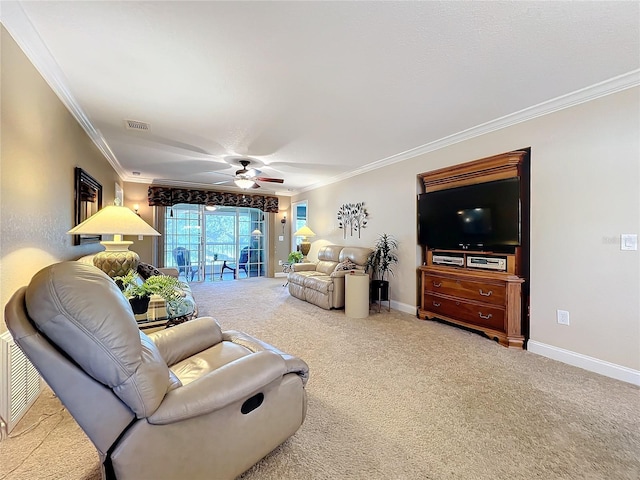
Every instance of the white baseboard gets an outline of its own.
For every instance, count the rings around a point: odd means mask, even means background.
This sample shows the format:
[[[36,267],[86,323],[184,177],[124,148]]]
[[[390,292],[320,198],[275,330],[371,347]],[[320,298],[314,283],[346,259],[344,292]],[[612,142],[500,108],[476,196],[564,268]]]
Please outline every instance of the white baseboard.
[[[640,386],[640,371],[574,352],[532,340],[527,341],[527,350],[533,353],[574,366],[635,385]]]
[[[417,309],[418,308],[414,305],[410,305],[395,301],[391,300],[391,308],[407,313],[414,315],[416,315]],[[383,305],[387,303],[385,302],[384,301]]]
[[[274,278],[287,277],[288,274],[283,272],[275,272],[274,274]]]

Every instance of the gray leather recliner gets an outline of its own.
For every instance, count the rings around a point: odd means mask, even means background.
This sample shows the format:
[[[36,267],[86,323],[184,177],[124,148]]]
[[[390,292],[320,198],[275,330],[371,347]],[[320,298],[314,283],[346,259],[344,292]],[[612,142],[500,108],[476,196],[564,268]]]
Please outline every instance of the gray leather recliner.
[[[111,279],[97,268],[77,262],[63,262],[46,267],[34,276],[29,285],[16,292],[5,307],[5,320],[14,339],[97,448],[104,479],[232,479],[246,470],[296,432],[306,416],[306,394],[304,388],[308,378],[308,367],[304,361],[240,332],[222,331],[214,318],[204,317],[147,335],[139,331],[129,304]]]

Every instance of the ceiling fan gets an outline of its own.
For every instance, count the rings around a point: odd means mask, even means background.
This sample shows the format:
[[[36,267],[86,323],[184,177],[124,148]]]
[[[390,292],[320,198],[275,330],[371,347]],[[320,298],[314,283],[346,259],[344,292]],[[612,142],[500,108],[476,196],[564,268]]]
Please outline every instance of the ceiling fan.
[[[257,176],[262,172],[255,169],[247,169],[251,162],[248,160],[239,160],[239,162],[243,168],[236,171],[233,181],[237,186],[243,189],[254,188],[260,188],[260,185],[256,182],[262,182],[283,183],[285,180],[278,178],[265,177]]]

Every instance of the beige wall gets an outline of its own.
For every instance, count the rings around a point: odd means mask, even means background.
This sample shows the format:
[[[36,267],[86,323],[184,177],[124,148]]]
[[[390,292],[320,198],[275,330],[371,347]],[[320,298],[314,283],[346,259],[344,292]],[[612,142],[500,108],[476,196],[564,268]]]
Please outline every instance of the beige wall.
[[[154,216],[154,208],[148,205],[148,184],[128,182],[124,182],[123,188],[124,198],[124,206],[133,209],[135,204],[139,204],[139,215],[150,225],[155,227]],[[129,248],[140,256],[140,261],[156,265],[154,254],[157,239],[154,237],[145,237],[141,240],[133,236],[126,236],[125,239],[135,242]]]
[[[270,246],[271,244],[270,253],[273,257],[274,273],[283,272],[279,262],[285,263],[291,250],[291,209],[291,197],[279,197],[279,213],[270,215],[273,222],[270,226]],[[283,225],[280,221],[286,216],[287,222]]]
[[[74,212],[74,167],[79,165],[103,185],[103,204],[113,203],[115,193],[115,183],[121,181],[115,172],[72,116],[51,90],[2,26],[0,39],[1,49],[0,96],[1,100],[0,197],[0,305],[4,306],[15,290],[26,284],[39,269],[54,262],[71,259],[99,251],[102,247],[98,243],[84,246],[72,246],[72,236],[65,234],[73,226]],[[3,320],[0,324],[0,332],[7,330]]]
[[[309,226],[318,234],[312,245],[311,258],[323,242],[347,245],[371,245],[378,233],[387,232],[400,240],[400,262],[391,281],[391,295],[397,307],[413,312],[417,303],[417,283],[416,268],[420,260],[416,237],[416,195],[419,191],[416,177],[418,173],[531,146],[531,305],[530,336],[534,341],[636,370],[640,369],[640,263],[638,251],[620,251],[620,233],[638,233],[640,229],[640,88],[633,88],[463,142],[399,163],[296,196],[293,201],[309,199]],[[341,203],[364,201],[369,211],[369,226],[362,232],[362,237],[344,237],[337,228],[336,213]],[[571,326],[557,325],[556,309],[569,310]]]

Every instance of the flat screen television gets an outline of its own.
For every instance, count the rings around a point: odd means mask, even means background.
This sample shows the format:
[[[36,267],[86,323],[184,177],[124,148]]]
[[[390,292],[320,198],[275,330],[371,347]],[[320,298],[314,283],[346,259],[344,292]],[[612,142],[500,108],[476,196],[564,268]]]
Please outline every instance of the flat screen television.
[[[521,243],[521,231],[520,181],[518,177],[506,179],[424,193],[418,196],[418,235],[420,244],[431,249],[460,249],[509,251]]]

